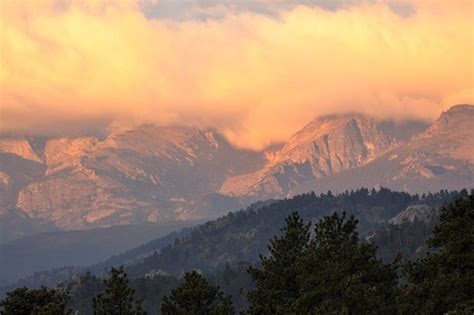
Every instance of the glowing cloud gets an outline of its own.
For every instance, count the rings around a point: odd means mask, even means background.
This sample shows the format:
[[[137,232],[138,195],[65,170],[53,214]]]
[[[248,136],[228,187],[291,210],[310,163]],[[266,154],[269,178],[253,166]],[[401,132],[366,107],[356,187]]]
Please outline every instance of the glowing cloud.
[[[65,2],[1,1],[0,118],[0,132],[44,134],[59,133],[85,133],[91,128],[132,125],[145,122],[164,124],[191,124],[216,127],[226,134],[232,142],[240,146],[258,148],[286,138],[314,116],[336,112],[361,111],[384,117],[433,119],[443,110],[456,103],[474,102],[473,35],[472,1],[410,1],[413,12],[406,16],[394,12],[390,4],[382,2],[360,4],[333,11],[299,5],[283,11],[276,17],[249,12],[237,12],[220,7],[222,18],[202,20],[176,20],[147,18],[135,1],[71,1]]]

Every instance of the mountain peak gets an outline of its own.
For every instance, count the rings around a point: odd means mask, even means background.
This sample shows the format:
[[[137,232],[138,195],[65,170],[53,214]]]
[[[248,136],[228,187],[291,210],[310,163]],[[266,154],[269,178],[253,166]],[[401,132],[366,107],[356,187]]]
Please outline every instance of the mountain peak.
[[[291,138],[297,138],[302,135],[310,135],[315,136],[326,133],[333,129],[354,121],[363,120],[368,120],[369,118],[363,114],[357,113],[347,113],[343,114],[336,114],[321,116],[316,118],[303,127],[303,128],[294,134]]]
[[[458,104],[460,105],[455,105],[451,107],[446,111],[441,114],[437,121],[442,121],[449,124],[454,122],[457,121],[469,120],[473,121],[474,117],[474,105],[462,104]]]
[[[451,106],[448,110],[447,113],[466,113],[473,114],[474,112],[474,105],[470,104],[459,104]]]
[[[359,165],[364,160],[373,158],[373,156],[379,154],[381,150],[385,150],[390,145],[393,140],[378,129],[374,119],[358,113],[349,113],[347,114],[323,116],[314,120],[292,136],[288,142],[280,151],[277,155],[277,159],[282,160],[288,159],[294,162],[302,162],[312,158],[315,154],[319,156],[324,152],[329,156],[325,157],[331,159],[333,154],[338,155],[337,160],[342,159],[343,151],[349,150]]]
[[[347,114],[326,116],[315,119],[293,135],[282,148],[267,155],[269,162],[265,167],[254,173],[230,178],[224,182],[220,191],[225,194],[234,195],[259,195],[262,199],[286,196],[293,188],[301,183],[336,174],[342,171],[363,165],[384,153],[397,142],[378,128],[375,120],[362,114],[354,113]]]
[[[441,114],[437,121],[442,120],[449,122],[451,122],[457,120],[472,119],[474,116],[474,105],[464,104],[458,104],[460,105],[455,105],[451,107],[446,111]]]
[[[462,134],[467,132],[470,133],[474,120],[474,105],[462,104],[450,107],[447,111],[443,112],[440,116],[427,131],[422,137],[428,136],[432,136],[441,133],[453,133],[456,129]]]

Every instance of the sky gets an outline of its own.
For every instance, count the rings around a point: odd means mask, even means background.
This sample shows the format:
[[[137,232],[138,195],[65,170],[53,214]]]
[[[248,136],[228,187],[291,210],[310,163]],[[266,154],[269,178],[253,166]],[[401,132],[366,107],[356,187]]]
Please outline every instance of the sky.
[[[444,110],[457,103],[474,103],[474,2],[467,0],[346,1],[338,0],[239,0],[139,0],[105,1],[89,0],[0,0],[0,134],[57,135],[79,135],[130,128],[145,123],[164,125],[188,125],[218,128],[235,146],[257,149],[282,141],[317,116],[354,111],[370,114],[380,118],[433,120]]]

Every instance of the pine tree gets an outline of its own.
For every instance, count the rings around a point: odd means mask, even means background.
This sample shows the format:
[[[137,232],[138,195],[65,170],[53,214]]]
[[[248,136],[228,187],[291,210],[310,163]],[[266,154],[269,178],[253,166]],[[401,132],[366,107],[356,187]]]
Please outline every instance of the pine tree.
[[[106,288],[105,296],[103,293],[98,294],[93,300],[93,312],[97,315],[136,315],[145,314],[141,307],[141,301],[135,300],[135,291],[128,286],[129,281],[126,273],[124,272],[123,267],[111,269],[110,277],[104,281]]]
[[[249,314],[270,314],[283,313],[289,310],[294,301],[298,298],[300,290],[300,277],[302,270],[301,262],[306,252],[310,236],[309,230],[311,225],[304,223],[298,212],[292,212],[286,219],[286,225],[282,230],[282,236],[272,238],[269,246],[270,256],[266,257],[260,256],[260,261],[263,269],[250,268],[249,271],[256,284],[255,290],[250,291],[248,295],[250,305]]]
[[[471,314],[474,312],[474,191],[469,195],[461,197],[446,207],[442,207],[440,214],[440,222],[434,230],[434,234],[427,242],[434,252],[429,254],[425,257],[414,262],[409,262],[405,265],[404,272],[408,282],[402,289],[401,301],[400,305],[403,313],[410,314],[442,314],[452,312]]]
[[[357,221],[353,216],[346,220],[346,214],[335,213],[325,217],[314,226],[315,237],[311,242],[304,263],[304,271],[300,277],[301,286],[300,291],[300,296],[294,304],[293,311],[297,313],[308,314],[385,314],[394,313],[395,297],[395,291],[397,280],[396,268],[391,265],[386,265],[376,258],[376,247],[370,244],[359,242],[358,235],[356,231]]]
[[[39,289],[30,289],[23,287],[8,293],[6,298],[0,302],[0,314],[5,315],[52,315],[69,314],[72,312],[66,308],[68,297],[67,293],[61,293],[56,290],[43,287]]]
[[[234,314],[234,308],[230,296],[225,298],[222,291],[217,287],[210,285],[206,278],[195,271],[185,273],[183,283],[177,288],[172,290],[171,295],[164,297],[161,309],[162,314],[177,315],[185,315],[190,314],[199,315],[216,314],[223,315]]]

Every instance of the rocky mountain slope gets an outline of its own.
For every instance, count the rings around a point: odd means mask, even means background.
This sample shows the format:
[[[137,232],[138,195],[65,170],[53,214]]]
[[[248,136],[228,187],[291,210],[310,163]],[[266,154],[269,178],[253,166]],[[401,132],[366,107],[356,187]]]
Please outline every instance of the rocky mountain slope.
[[[412,192],[421,192],[474,187],[474,127],[474,105],[458,105],[446,112],[424,132],[418,133],[424,124],[407,122],[397,125],[389,121],[379,121],[364,115],[354,113],[317,118],[295,134],[285,143],[262,152],[255,152],[234,148],[217,131],[183,127],[159,127],[148,125],[102,138],[92,137],[43,139],[35,138],[0,138],[0,225],[18,227],[18,235],[26,235],[29,231],[22,231],[20,222],[27,221],[40,230],[50,225],[60,229],[82,229],[117,225],[216,217],[256,201],[274,198],[282,198],[309,191],[324,192],[330,190],[337,192],[363,187],[385,187]]]
[[[397,140],[381,130],[374,119],[358,114],[349,114],[337,116],[329,116],[316,119],[292,136],[288,142],[280,149],[267,154],[269,161],[261,170],[250,174],[232,177],[226,180],[221,188],[220,192],[226,195],[252,197],[259,199],[285,197],[298,185],[337,174],[343,171],[358,167],[367,163],[397,145]]]
[[[28,139],[6,139],[0,141],[0,149],[4,151],[0,168],[3,207],[17,207],[32,219],[48,221],[63,229],[73,229],[148,222],[190,219],[217,216],[216,209],[231,209],[240,205],[230,198],[210,195],[217,191],[226,177],[254,170],[262,164],[263,158],[257,153],[233,148],[223,137],[213,130],[203,130],[181,127],[164,127],[145,126],[126,132],[112,135],[102,140],[93,137],[50,139],[38,146]],[[216,207],[197,211],[196,206]]]
[[[51,222],[40,220],[32,219],[20,209],[16,208],[5,208],[0,210],[0,260],[1,258],[4,244],[19,238],[30,236],[39,233],[57,230],[57,227]]]
[[[452,107],[441,115],[425,132],[415,136],[408,142],[398,146],[363,166],[346,171],[324,179],[305,183],[294,189],[291,193],[296,193],[311,190],[322,192],[328,190],[339,191],[356,188],[361,186],[374,187],[387,187],[392,189],[420,193],[445,189],[460,189],[465,188],[470,189],[474,187],[474,105],[458,105]]]

